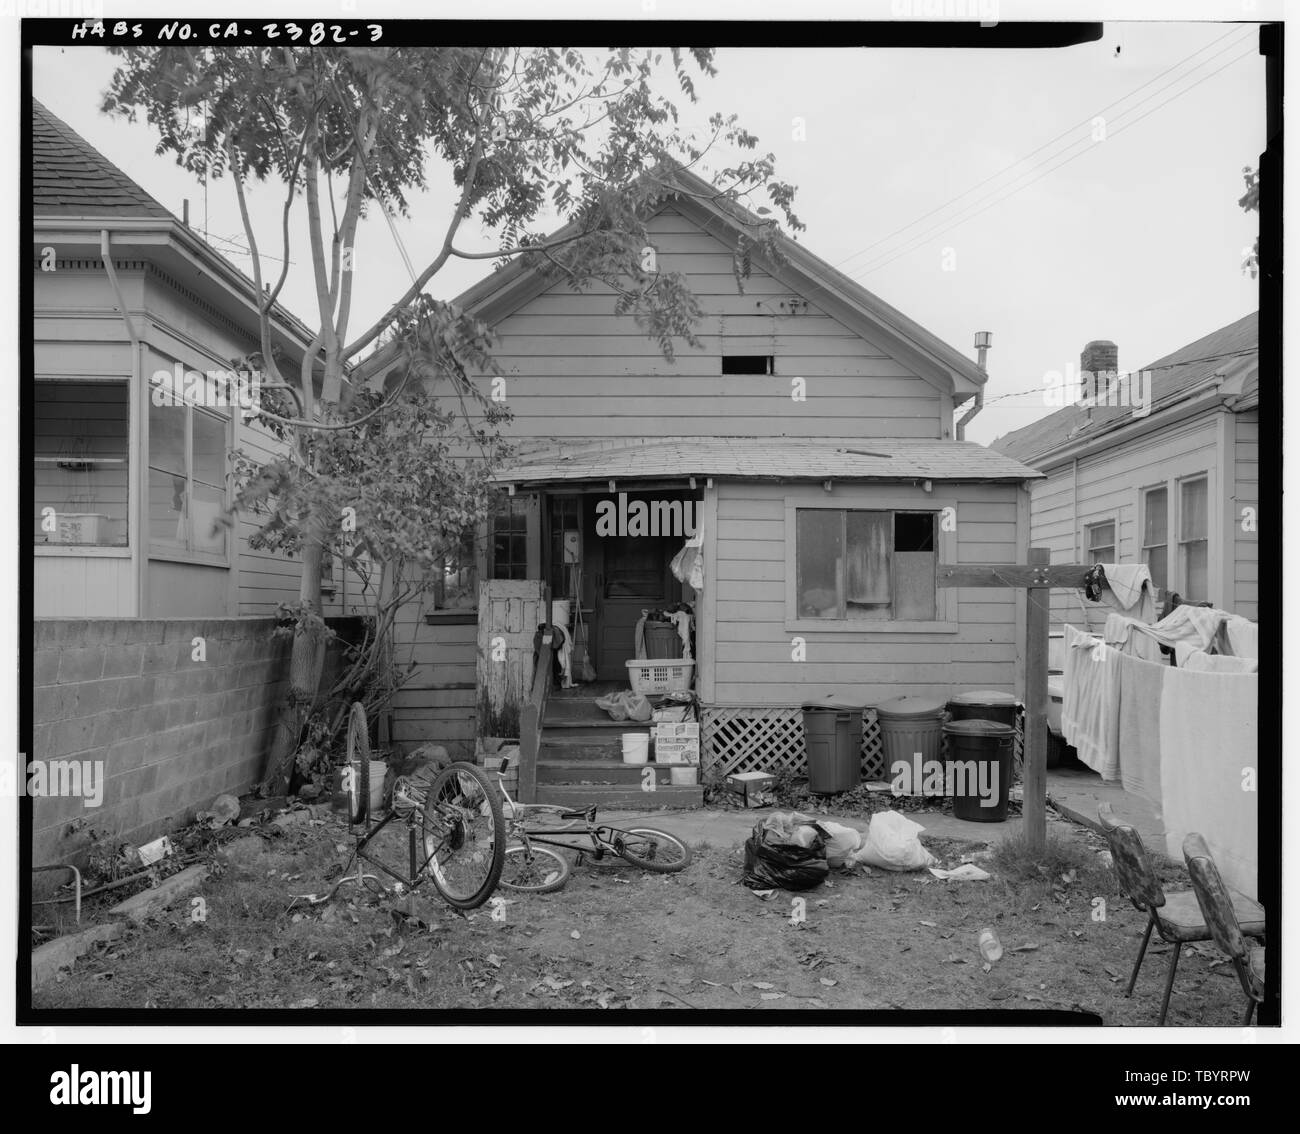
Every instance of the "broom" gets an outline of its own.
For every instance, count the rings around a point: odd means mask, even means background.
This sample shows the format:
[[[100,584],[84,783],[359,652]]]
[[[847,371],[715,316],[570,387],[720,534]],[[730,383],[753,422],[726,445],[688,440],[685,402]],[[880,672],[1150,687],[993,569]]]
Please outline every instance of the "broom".
[[[574,658],[581,683],[590,683],[596,680],[597,674],[588,657],[586,646],[586,630],[582,614],[581,599],[581,567],[575,563],[571,567],[571,577],[573,584],[573,608],[575,612]]]

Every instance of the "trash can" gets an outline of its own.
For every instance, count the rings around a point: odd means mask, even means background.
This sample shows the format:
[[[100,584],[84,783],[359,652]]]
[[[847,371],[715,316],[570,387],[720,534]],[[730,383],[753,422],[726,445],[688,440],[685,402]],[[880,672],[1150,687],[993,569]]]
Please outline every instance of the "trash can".
[[[955,818],[977,822],[1000,822],[1006,820],[1012,776],[1014,728],[994,721],[974,718],[947,722],[942,729],[948,740],[947,783]]]
[[[671,623],[647,621],[644,626],[644,637],[647,659],[678,659],[683,657],[683,648],[681,639],[675,624]]]
[[[803,703],[803,712],[810,791],[817,794],[836,794],[858,786],[861,778],[862,718],[863,708],[832,697]]]
[[[946,717],[944,703],[936,699],[908,696],[902,696],[879,704],[876,709],[886,767],[885,775],[894,785],[899,794],[924,795],[927,772],[932,782],[943,783],[944,769],[940,756],[943,724]],[[929,794],[943,794],[941,789]]]
[[[990,690],[978,690],[965,692],[954,696],[947,703],[946,707],[951,721],[974,719],[992,720],[1015,728],[1018,701],[1013,694]]]

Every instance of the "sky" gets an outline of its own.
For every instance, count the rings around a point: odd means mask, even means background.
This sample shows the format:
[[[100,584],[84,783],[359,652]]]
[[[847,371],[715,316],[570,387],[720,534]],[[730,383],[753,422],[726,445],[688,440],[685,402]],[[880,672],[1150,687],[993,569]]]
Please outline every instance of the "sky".
[[[775,156],[778,175],[798,186],[794,209],[807,226],[798,241],[970,357],[976,331],[992,332],[985,408],[966,433],[982,444],[1053,411],[1042,391],[1046,375],[1074,366],[1086,341],[1105,338],[1118,343],[1121,371],[1140,367],[1258,308],[1258,283],[1240,270],[1243,253],[1257,236],[1257,217],[1238,208],[1244,166],[1256,166],[1264,143],[1264,69],[1254,25],[1206,22],[1107,23],[1102,41],[1056,50],[719,49],[716,79],[700,79],[696,119],[733,111]],[[177,215],[188,197],[191,224],[210,233],[214,245],[245,271],[251,270],[231,183],[214,180],[206,189],[169,158],[156,156],[149,126],[104,117],[98,108],[116,61],[100,48],[37,48],[32,59],[33,94]],[[358,242],[353,333],[377,317],[408,287],[411,278],[380,214],[365,220]],[[434,165],[429,189],[395,225],[416,270],[435,253],[454,197],[446,167]],[[308,258],[298,252],[282,302],[314,327],[316,308]],[[261,245],[277,252],[280,197],[269,187],[252,190],[251,206]],[[484,262],[453,261],[427,289],[438,298],[451,298],[486,273]]]

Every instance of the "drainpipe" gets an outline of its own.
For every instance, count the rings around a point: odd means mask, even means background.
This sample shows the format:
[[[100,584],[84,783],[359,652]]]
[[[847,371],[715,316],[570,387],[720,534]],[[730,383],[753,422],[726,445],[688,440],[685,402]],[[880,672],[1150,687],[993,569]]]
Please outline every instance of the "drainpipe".
[[[984,394],[982,386],[976,393],[971,407],[955,426],[955,436],[958,441],[964,440],[965,426],[980,412],[984,404]],[[977,351],[977,364],[981,370],[986,372],[986,355],[991,346],[991,333],[986,331],[976,332],[974,344]]]
[[[134,398],[129,419],[129,460],[144,451],[142,432],[146,414],[142,394],[142,356],[143,346],[125,302],[112,258],[111,235],[109,229],[102,229],[100,236],[101,257],[132,347],[132,372],[130,389]],[[136,617],[143,617],[147,604],[143,551],[143,498],[139,469],[141,463],[138,459],[128,465],[128,476],[132,478],[129,496],[128,529],[132,564],[136,585]]]

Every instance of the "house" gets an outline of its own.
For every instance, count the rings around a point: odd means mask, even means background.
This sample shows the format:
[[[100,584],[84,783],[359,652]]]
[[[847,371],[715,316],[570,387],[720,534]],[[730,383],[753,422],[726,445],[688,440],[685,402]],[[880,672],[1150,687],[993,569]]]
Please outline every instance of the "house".
[[[758,218],[718,201],[708,183],[681,173],[680,190],[647,222],[660,266],[685,274],[704,311],[700,350],[681,349],[670,362],[631,318],[614,315],[614,292],[600,286],[578,293],[516,262],[494,273],[455,300],[492,327],[519,454],[496,478],[505,489],[479,568],[483,578],[546,584],[552,597],[576,599],[586,622],[586,646],[599,679],[626,686],[635,625],[643,610],[690,601],[696,616],[696,690],[705,707],[705,733],[726,719],[732,755],[774,769],[803,759],[799,706],[809,697],[838,694],[866,706],[903,694],[942,696],[968,688],[1018,688],[1021,605],[1013,591],[947,589],[935,585],[938,564],[1024,561],[1029,539],[1028,485],[1038,474],[1013,458],[955,438],[954,413],[978,406],[986,377],[982,368],[801,246],[784,240],[785,263],[755,265],[741,291],[732,272],[739,235]],[[397,656],[418,662],[416,678],[398,696],[393,736],[404,744],[433,739],[467,753],[475,742],[476,657],[488,612],[467,609],[470,602],[441,604],[404,624]],[[669,564],[696,525],[703,528],[704,584],[698,593],[672,575]]]
[[[99,617],[148,618],[270,615],[278,602],[297,600],[299,564],[248,545],[255,519],[243,516],[233,531],[213,524],[231,501],[230,449],[266,458],[277,443],[269,433],[245,421],[241,410],[256,393],[255,377],[237,362],[260,349],[255,285],[215,249],[35,99],[32,114],[34,372],[27,402],[34,430],[34,611],[37,618]],[[313,333],[277,304],[271,341],[295,374]]]
[[[1257,313],[1252,313],[1130,374],[1120,373],[1115,343],[1090,341],[1080,357],[1079,394],[1057,411],[992,443],[995,450],[1046,474],[1032,486],[1031,535],[1034,545],[1050,547],[1056,562],[1146,563],[1163,604],[1174,594],[1191,603],[1205,602],[1253,620],[1258,618],[1259,389]],[[1054,614],[1065,621],[1087,623],[1082,603],[1062,591],[1053,595]]]

